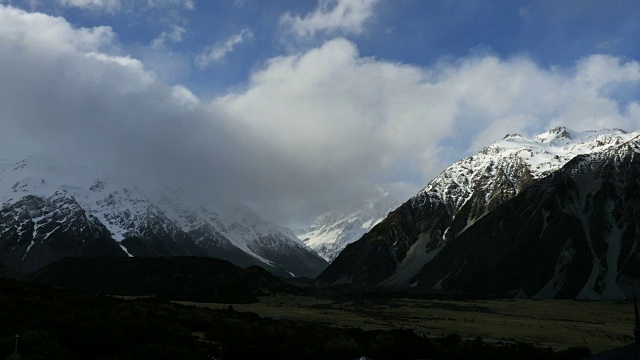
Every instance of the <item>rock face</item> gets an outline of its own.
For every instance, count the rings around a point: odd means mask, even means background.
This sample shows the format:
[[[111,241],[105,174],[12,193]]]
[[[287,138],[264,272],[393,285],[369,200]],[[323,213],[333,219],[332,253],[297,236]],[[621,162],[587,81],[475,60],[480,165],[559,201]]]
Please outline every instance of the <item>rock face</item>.
[[[322,283],[349,283],[373,285],[412,286],[481,292],[516,291],[527,296],[550,297],[622,297],[625,282],[632,282],[634,265],[627,257],[635,258],[635,249],[629,240],[622,241],[622,237],[632,237],[633,222],[612,224],[616,221],[629,220],[629,211],[640,205],[637,197],[621,202],[621,194],[630,194],[634,185],[630,183],[637,165],[634,159],[638,133],[627,134],[619,130],[579,133],[563,128],[557,128],[531,139],[510,135],[483,150],[478,154],[455,163],[432,181],[421,192],[397,209],[358,241],[345,249],[340,255],[317,279]],[[574,212],[572,216],[586,226],[583,231],[590,239],[573,237],[569,244],[564,239],[569,231],[573,235],[578,225],[561,227],[570,208]],[[535,236],[546,239],[539,244],[554,245],[553,251],[535,253],[531,248],[516,246],[523,243],[532,244]],[[597,175],[567,177],[572,168],[585,161]],[[532,217],[546,220],[544,229],[521,231]],[[527,208],[530,213],[516,212],[516,203],[529,204],[535,201],[548,205]],[[573,182],[573,187],[551,186],[560,176]],[[609,180],[629,178],[626,184],[619,183],[611,189]],[[479,280],[486,267],[494,269],[493,275]],[[553,202],[557,219],[546,218]],[[539,277],[536,282],[528,278],[518,278],[523,272]],[[577,245],[580,241],[592,244],[588,251]],[[612,157],[621,161],[616,166],[610,165]],[[511,281],[502,280],[506,275],[516,277]],[[549,200],[552,195],[566,200]],[[529,263],[524,261],[525,253],[530,255]],[[599,229],[593,229],[596,223],[603,223]],[[625,272],[618,274],[624,263]]]
[[[0,164],[0,245],[0,261],[8,267],[23,272],[31,272],[47,264],[66,256],[94,257],[105,256],[153,257],[158,256],[210,256],[227,260],[241,266],[259,265],[279,276],[315,276],[326,267],[326,262],[294,236],[290,230],[268,222],[243,205],[235,203],[218,202],[205,208],[184,201],[179,192],[143,189],[128,181],[104,175],[97,170],[75,166],[57,167],[42,159],[31,158],[15,163]]]
[[[29,195],[23,197],[17,202],[4,204],[0,212],[0,261],[10,268],[28,272],[35,270],[62,257],[73,256],[87,257],[104,256],[125,256],[123,250],[112,240],[109,232],[95,217],[88,215],[72,197],[62,192],[57,192],[46,198]]]
[[[511,292],[533,298],[595,298],[614,299],[623,298],[637,288],[640,277],[640,258],[637,250],[640,239],[640,151],[637,141],[600,153],[576,157],[560,170],[528,188],[515,198],[490,213],[449,243],[428,266],[423,267],[413,280],[421,287],[437,287],[452,290],[478,292]]]
[[[320,216],[314,222],[308,229],[298,234],[299,238],[328,262],[332,262],[346,246],[354,242],[380,222],[392,211],[400,205],[400,202],[392,197],[389,193],[379,187],[375,192],[371,194],[370,199],[364,204],[360,206],[355,206],[345,213],[331,213]]]

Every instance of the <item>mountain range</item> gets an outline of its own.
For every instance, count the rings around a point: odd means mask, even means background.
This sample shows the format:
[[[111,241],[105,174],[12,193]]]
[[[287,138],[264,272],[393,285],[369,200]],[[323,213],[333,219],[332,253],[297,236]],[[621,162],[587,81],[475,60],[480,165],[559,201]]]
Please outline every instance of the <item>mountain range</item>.
[[[297,236],[290,230],[267,221],[242,204],[225,201],[193,201],[183,189],[142,186],[92,167],[58,163],[40,156],[13,162],[0,162],[0,263],[10,272],[31,273],[64,257],[153,257],[180,256],[221,258],[245,268],[256,265],[282,277],[316,277],[317,284],[347,284],[388,287],[403,287],[471,293],[487,293],[536,298],[558,298],[617,299],[627,297],[640,285],[640,216],[640,132],[628,133],[619,129],[581,132],[559,127],[530,138],[512,134],[447,168],[412,198],[401,204],[380,187],[365,203],[340,213],[325,214]]]
[[[326,262],[301,241],[288,229],[269,222],[242,204],[220,201],[203,205],[187,201],[180,190],[172,189],[153,190],[139,186],[127,179],[102,173],[99,169],[83,166],[57,163],[51,159],[31,157],[17,162],[0,163],[0,260],[6,267],[25,273],[30,273],[63,257],[127,256],[132,257],[169,256],[208,256],[224,259],[243,267],[258,265],[277,275],[287,277],[300,276],[313,277],[326,267]]]
[[[640,204],[638,196],[638,132],[628,133],[621,130],[578,132],[559,127],[530,139],[517,135],[509,135],[474,155],[453,164],[428,184],[422,191],[398,208],[355,243],[348,246],[316,280],[320,283],[343,283],[386,286],[402,286],[459,291],[505,293],[529,297],[622,298],[638,284],[639,270],[637,246],[640,230],[637,214]]]

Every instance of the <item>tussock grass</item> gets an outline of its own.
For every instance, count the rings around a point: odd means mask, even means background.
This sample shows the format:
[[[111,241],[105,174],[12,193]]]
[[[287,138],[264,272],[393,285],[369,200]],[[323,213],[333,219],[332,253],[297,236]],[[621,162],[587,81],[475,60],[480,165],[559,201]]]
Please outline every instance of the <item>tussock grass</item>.
[[[500,300],[470,300],[382,299],[368,300],[364,299],[334,300],[302,296],[262,296],[258,304],[233,304],[236,310],[254,312],[263,317],[282,319],[314,321],[341,327],[355,327],[367,330],[378,329],[411,329],[420,334],[440,337],[454,332],[471,339],[481,335],[484,339],[525,342],[560,349],[577,346],[587,346],[595,353],[631,343],[634,323],[632,302],[622,301],[537,300],[514,299]],[[229,304],[186,303],[192,305],[209,307],[216,309],[226,308]]]

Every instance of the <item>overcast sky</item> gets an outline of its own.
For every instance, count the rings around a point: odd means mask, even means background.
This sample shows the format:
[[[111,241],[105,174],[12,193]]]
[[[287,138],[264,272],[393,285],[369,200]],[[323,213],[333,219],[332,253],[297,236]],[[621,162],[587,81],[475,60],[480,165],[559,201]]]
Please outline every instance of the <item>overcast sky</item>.
[[[404,201],[452,162],[475,152],[508,133],[532,135],[560,125],[579,130],[619,128],[631,131],[640,129],[640,9],[635,0],[624,1],[335,0],[0,0],[0,156],[11,159],[42,153],[69,161],[93,164],[137,178],[175,183],[192,189],[199,196],[221,196],[248,204],[266,217],[285,225],[307,223],[315,216],[359,202],[372,186],[383,184]]]

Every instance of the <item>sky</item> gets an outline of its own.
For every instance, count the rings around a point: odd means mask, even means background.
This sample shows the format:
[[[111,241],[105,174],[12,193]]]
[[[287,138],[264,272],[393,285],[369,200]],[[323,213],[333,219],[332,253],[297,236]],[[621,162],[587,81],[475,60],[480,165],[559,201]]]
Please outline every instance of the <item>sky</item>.
[[[10,159],[42,154],[69,162],[88,163],[144,181],[161,181],[190,189],[195,196],[204,199],[220,197],[245,203],[267,218],[280,224],[299,226],[328,211],[340,211],[363,202],[378,185],[405,201],[454,161],[471,155],[511,132],[531,136],[560,125],[577,130],[619,128],[634,132],[640,128],[640,8],[635,0],[601,1],[432,0],[0,0],[0,155]]]

